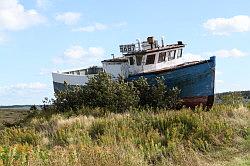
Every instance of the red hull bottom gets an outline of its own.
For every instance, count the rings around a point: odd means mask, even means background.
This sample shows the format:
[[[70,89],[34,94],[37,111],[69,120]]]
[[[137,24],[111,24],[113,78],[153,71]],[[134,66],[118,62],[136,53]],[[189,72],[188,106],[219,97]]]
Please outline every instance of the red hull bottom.
[[[188,107],[192,108],[196,108],[194,107],[198,106],[202,105],[204,107],[211,108],[213,106],[214,100],[214,95],[210,96],[206,96],[192,97],[183,98],[183,104]]]

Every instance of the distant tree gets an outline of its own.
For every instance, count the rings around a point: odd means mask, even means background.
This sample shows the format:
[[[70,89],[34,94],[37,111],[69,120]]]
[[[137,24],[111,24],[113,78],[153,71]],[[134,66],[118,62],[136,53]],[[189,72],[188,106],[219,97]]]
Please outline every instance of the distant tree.
[[[237,107],[241,104],[243,104],[244,100],[244,99],[241,93],[239,92],[232,92],[228,93],[225,95],[220,96],[221,103],[223,104],[235,106]]]
[[[37,110],[37,107],[34,105],[33,104],[30,108],[30,110]]]
[[[45,97],[43,101],[42,99],[43,105],[40,106],[42,110],[46,110],[50,107],[48,106],[51,106],[54,100],[52,99],[47,98],[49,97]]]

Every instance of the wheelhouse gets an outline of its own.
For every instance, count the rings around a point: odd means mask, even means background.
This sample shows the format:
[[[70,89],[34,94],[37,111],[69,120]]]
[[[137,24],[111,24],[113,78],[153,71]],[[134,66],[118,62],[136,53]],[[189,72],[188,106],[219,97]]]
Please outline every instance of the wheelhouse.
[[[147,41],[142,42],[142,44],[138,41],[138,48],[132,51],[126,51],[129,49],[121,49],[128,47],[128,45],[124,45],[120,46],[120,50],[123,51],[125,57],[128,61],[129,72],[130,74],[134,74],[153,71],[174,66],[183,63],[182,57],[183,49],[186,46],[180,41],[179,40],[177,44],[165,45],[164,46],[163,39],[162,40],[162,45],[160,46],[156,40],[155,41],[153,37],[148,37]]]
[[[180,40],[176,44],[164,45],[163,38],[160,46],[157,41],[152,37],[148,37],[146,41],[141,42],[137,39],[137,44],[132,44],[120,45],[120,51],[124,55],[121,57],[102,61],[104,71],[111,74],[114,78],[120,75],[126,78],[130,75],[155,71],[163,69],[172,67],[183,63],[182,56],[183,49],[185,46]]]

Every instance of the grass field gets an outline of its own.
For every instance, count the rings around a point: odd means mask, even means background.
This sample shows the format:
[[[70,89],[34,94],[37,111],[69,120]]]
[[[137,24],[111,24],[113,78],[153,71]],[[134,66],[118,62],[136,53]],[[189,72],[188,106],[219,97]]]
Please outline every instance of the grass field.
[[[10,109],[0,109],[0,128],[3,128],[3,124],[7,123],[8,124],[14,124],[27,116],[30,111],[28,110],[24,110],[16,109],[18,110]]]
[[[248,109],[244,107],[236,108],[228,106],[217,106],[207,113],[198,108],[195,110],[183,109],[179,111],[173,111],[145,109],[143,110],[134,109],[122,114],[107,113],[103,114],[103,110],[99,108],[92,109],[88,108],[84,108],[73,114],[64,113],[45,116],[41,113],[20,126],[12,127],[2,127],[0,131],[0,165],[89,165],[172,165],[192,165],[201,166],[205,165],[246,166],[250,164],[250,113]],[[28,114],[28,110],[0,110],[0,122],[6,122],[13,124],[21,119],[25,118]]]

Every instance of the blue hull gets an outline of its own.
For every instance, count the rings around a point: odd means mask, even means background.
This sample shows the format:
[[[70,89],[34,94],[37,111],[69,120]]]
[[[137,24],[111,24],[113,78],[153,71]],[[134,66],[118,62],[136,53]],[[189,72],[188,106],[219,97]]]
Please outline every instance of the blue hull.
[[[131,81],[139,79],[141,77],[146,77],[150,84],[155,84],[155,77],[163,77],[165,81],[165,85],[169,88],[178,87],[181,91],[180,95],[183,100],[185,105],[189,107],[194,107],[201,104],[204,106],[210,107],[213,105],[214,99],[215,72],[215,57],[212,57],[208,60],[207,60],[191,64],[186,64],[180,65],[174,68],[156,71],[148,73],[142,73],[128,77],[126,81]],[[63,83],[53,82],[55,92],[66,89]],[[70,85],[73,86],[75,85]]]
[[[147,73],[143,73],[131,76],[126,80],[131,81],[136,80],[142,76],[148,79],[150,83],[154,83],[156,77],[163,77],[165,80],[165,85],[170,88],[177,87],[181,90],[181,97],[184,101],[184,104],[190,107],[193,107],[201,104],[205,106],[211,107],[213,105],[214,99],[215,72],[215,57],[211,57],[210,60],[203,61],[195,64],[184,65],[180,66],[170,69],[163,70]]]

